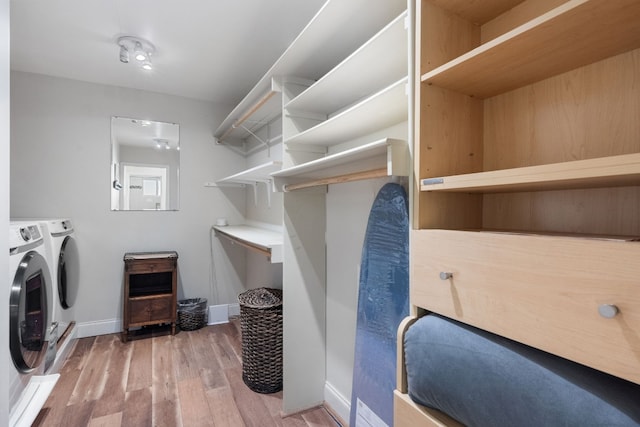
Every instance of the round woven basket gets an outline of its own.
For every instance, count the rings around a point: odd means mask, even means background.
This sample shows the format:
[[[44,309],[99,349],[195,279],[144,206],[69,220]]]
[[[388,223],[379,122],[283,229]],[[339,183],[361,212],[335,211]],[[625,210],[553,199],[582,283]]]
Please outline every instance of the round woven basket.
[[[181,330],[190,331],[199,329],[206,325],[207,319],[207,300],[203,298],[195,298],[193,299],[178,300],[177,306],[178,324]]]
[[[243,381],[251,390],[261,393],[274,393],[282,390],[282,337],[283,333],[282,320],[282,291],[278,289],[264,288],[258,288],[241,293],[238,297],[241,315]]]

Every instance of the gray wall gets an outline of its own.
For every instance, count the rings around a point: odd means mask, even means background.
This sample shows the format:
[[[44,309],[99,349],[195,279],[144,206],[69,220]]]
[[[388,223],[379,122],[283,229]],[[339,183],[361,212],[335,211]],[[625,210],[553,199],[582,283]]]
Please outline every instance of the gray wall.
[[[79,334],[106,333],[121,326],[123,253],[133,251],[176,250],[179,254],[179,298],[207,297],[210,304],[237,302],[236,295],[245,289],[245,252],[237,247],[225,247],[214,237],[210,241],[210,228],[217,217],[227,217],[231,223],[240,223],[246,209],[243,192],[224,192],[204,184],[237,172],[245,167],[245,159],[213,142],[212,131],[230,110],[196,100],[18,72],[12,72],[11,80],[11,217],[68,217],[74,220],[81,260],[81,289],[78,296],[77,321],[84,324]],[[114,212],[110,210],[110,120],[113,115],[179,123],[181,137],[180,210],[176,212]]]

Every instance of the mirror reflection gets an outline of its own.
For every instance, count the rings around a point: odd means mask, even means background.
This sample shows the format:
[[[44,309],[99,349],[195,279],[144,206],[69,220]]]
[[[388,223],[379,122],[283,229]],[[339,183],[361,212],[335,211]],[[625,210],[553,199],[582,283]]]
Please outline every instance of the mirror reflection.
[[[179,175],[180,159],[179,124],[120,117],[112,117],[111,122],[111,210],[179,210]]]

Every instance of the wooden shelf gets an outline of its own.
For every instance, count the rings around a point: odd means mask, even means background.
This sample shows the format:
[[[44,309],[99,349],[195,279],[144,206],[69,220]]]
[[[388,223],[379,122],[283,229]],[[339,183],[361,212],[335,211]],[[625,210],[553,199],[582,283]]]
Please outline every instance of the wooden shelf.
[[[270,174],[280,169],[282,165],[282,163],[278,161],[271,161],[235,174],[216,181],[217,185],[236,184],[253,184],[261,182],[262,183],[271,181]]]
[[[225,238],[235,243],[266,256],[272,263],[282,263],[283,255],[283,237],[281,233],[266,229],[248,225],[238,225],[234,226],[215,226],[213,227],[217,235]]]
[[[386,88],[330,118],[313,127],[283,141],[288,144],[295,144],[329,146],[335,145],[407,120],[408,108],[408,101],[406,91],[407,78],[405,77]]]
[[[287,111],[311,112],[328,115],[369,95],[407,75],[407,52],[408,36],[405,27],[406,12],[404,12],[357,50],[302,93],[285,105]],[[382,59],[384,63],[384,68],[379,66]],[[368,72],[375,68],[375,72]]]
[[[600,0],[572,0],[435,69],[422,75],[422,82],[481,98],[486,98],[622,53],[640,47],[640,26],[637,19],[640,14],[640,2],[633,0],[605,1]]]
[[[460,192],[501,192],[547,190],[640,185],[640,153],[630,154],[551,164],[483,172],[434,178],[421,179],[421,191]]]
[[[367,179],[367,172],[383,170],[385,176],[409,176],[409,160],[408,149],[406,141],[395,139],[386,138],[315,160],[276,172],[271,175],[274,179],[275,186],[278,191],[290,191],[290,188],[297,186],[309,187],[356,180],[351,178]]]

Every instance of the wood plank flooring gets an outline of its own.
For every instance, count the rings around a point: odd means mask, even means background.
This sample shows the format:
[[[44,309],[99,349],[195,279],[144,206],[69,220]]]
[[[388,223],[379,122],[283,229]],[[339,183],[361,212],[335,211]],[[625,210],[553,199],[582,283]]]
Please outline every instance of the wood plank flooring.
[[[282,392],[271,394],[254,393],[242,381],[240,322],[236,319],[227,324],[208,326],[196,331],[180,332],[174,336],[164,335],[122,343],[118,334],[79,339],[61,370],[61,377],[33,425],[40,426],[140,427],[144,426],[173,427],[197,427],[202,426],[237,427],[335,427],[339,425],[323,407],[286,417],[281,414]]]

